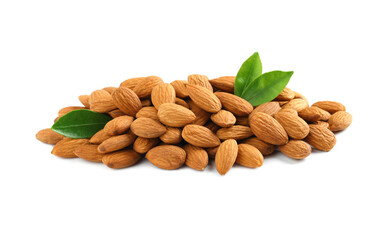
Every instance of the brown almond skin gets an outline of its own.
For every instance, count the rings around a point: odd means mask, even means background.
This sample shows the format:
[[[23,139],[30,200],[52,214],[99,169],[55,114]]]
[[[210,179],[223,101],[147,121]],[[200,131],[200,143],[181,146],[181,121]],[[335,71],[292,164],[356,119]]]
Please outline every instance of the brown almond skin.
[[[188,109],[189,109],[189,106],[185,100],[179,98],[175,98],[175,104],[180,105]]]
[[[143,107],[137,112],[136,117],[136,118],[140,118],[144,117],[145,118],[149,118],[153,119],[157,121],[159,121],[157,113],[158,112],[156,108],[154,107]]]
[[[143,107],[153,106],[152,105],[152,103],[150,99],[141,99],[142,108]]]
[[[206,111],[211,113],[215,113],[221,110],[222,106],[220,101],[213,92],[204,87],[197,85],[192,84],[188,84],[187,87],[188,92],[190,97],[195,104],[202,109]]]
[[[36,134],[36,138],[40,141],[44,143],[51,144],[55,144],[64,139],[64,136],[55,132],[49,128],[45,129],[43,129],[37,132],[39,133]]]
[[[196,118],[195,114],[190,110],[182,106],[172,103],[166,103],[161,105],[158,111],[158,117],[160,121],[161,122],[167,126],[174,127],[181,127],[185,126],[185,125],[193,122]]]
[[[88,95],[80,95],[78,98],[81,103],[88,109],[90,108],[90,105],[89,100],[90,96]]]
[[[121,111],[122,110],[116,109],[107,113],[113,118],[116,118],[121,116],[125,116],[126,114]]]
[[[140,137],[149,138],[156,138],[161,136],[167,131],[166,127],[157,121],[149,118],[139,118],[135,120],[134,120],[131,125],[131,131],[136,135]]]
[[[101,113],[106,113],[111,111],[117,108],[114,104],[111,94],[104,90],[97,90],[91,93],[89,101],[90,105],[90,109],[93,111]]]
[[[309,127],[310,127],[310,131],[308,135],[305,139],[305,141],[315,148],[322,151],[329,151],[335,146],[336,142],[336,138],[334,134],[328,129],[323,126],[310,124]]]
[[[188,83],[190,84],[197,85],[203,87],[207,89],[211,92],[213,93],[213,88],[210,82],[209,83],[209,78],[207,76],[198,74],[193,74],[188,76]]]
[[[153,148],[147,152],[146,157],[152,164],[162,169],[171,170],[179,168],[185,163],[186,157],[186,151],[181,148],[177,146],[169,145],[161,145],[163,146],[158,146]]]
[[[199,125],[203,126],[204,125],[209,121],[211,114],[198,107],[190,98],[187,102],[189,106],[191,111],[194,113],[196,118],[195,119],[192,123],[193,124]]]
[[[241,143],[251,145],[257,148],[262,154],[264,156],[272,154],[275,150],[276,148],[274,145],[267,143],[255,137],[251,137],[242,141]]]
[[[77,157],[74,152],[76,148],[77,148],[82,145],[87,144],[88,144],[88,139],[78,139],[64,138],[55,145],[51,153],[56,156],[64,158],[73,158]]]
[[[309,107],[308,107],[303,110],[299,112],[299,116],[303,119],[308,122],[314,122],[322,120],[326,121],[330,118],[331,114],[326,111],[320,108],[313,106]]]
[[[107,91],[110,95],[111,94],[118,88],[114,87],[106,87],[101,90]]]
[[[319,101],[315,103],[312,106],[318,107],[332,114],[338,111],[346,111],[346,109],[344,105],[340,103],[332,101]]]
[[[243,166],[251,168],[255,168],[259,167],[263,165],[263,160],[264,160],[263,156],[259,150],[253,146],[248,144],[239,144],[238,147],[238,154],[235,163],[240,165]]]
[[[217,147],[209,148],[207,148],[207,152],[210,159],[214,159],[217,151],[219,147],[218,145]]]
[[[212,86],[225,92],[232,93],[233,95],[234,91],[235,76],[224,76],[214,79],[210,80],[210,82]]]
[[[289,137],[293,138],[298,140],[303,139],[308,135],[309,131],[309,127],[307,123],[301,118],[295,114],[293,114],[286,112],[282,112],[275,115],[275,119],[281,124],[286,131]]]
[[[68,106],[70,107],[65,107],[59,110],[58,115],[59,116],[61,117],[62,116],[72,111],[82,109],[86,109],[85,107],[77,106]]]
[[[283,113],[288,113],[293,114],[297,116],[298,116],[298,113],[295,109],[291,108],[282,108],[281,110],[276,113],[276,114]]]
[[[238,125],[249,126],[249,117],[236,117],[236,123],[234,124]]]
[[[120,116],[122,117],[118,117],[111,120],[105,125],[104,130],[106,133],[107,134],[111,136],[124,134],[126,132],[130,129],[131,123],[133,122],[134,118],[130,116]]]
[[[103,153],[99,153],[98,150],[98,145],[89,144],[85,144],[80,146],[75,149],[74,154],[78,157],[82,159],[94,162],[102,162],[102,159],[104,155]]]
[[[133,90],[140,99],[143,98],[147,98],[151,96],[152,89],[157,85],[161,83],[163,83],[163,81],[160,77],[154,76],[149,76],[142,80],[137,83]]]
[[[167,131],[161,136],[160,137],[161,141],[167,144],[178,144],[182,141],[182,137],[181,135],[182,131],[180,128],[168,127],[167,126]]]
[[[287,101],[291,100],[295,98],[295,92],[289,88],[285,87],[284,90],[273,100],[280,101]]]
[[[250,128],[251,127],[239,125],[234,125],[234,126],[226,128],[222,128],[217,131],[216,134],[219,138],[219,139],[224,140],[231,139],[240,140],[248,138],[252,136],[254,134],[253,133]]]
[[[102,143],[104,141],[110,138],[111,136],[112,135],[108,135],[104,130],[103,128],[102,130],[98,131],[95,135],[90,138],[89,142],[92,144],[98,144],[98,145]]]
[[[352,115],[349,113],[345,111],[339,111],[331,115],[330,119],[328,121],[329,125],[329,129],[333,132],[336,132],[344,130],[348,127],[349,127],[352,122]]]
[[[164,103],[175,103],[175,99],[176,95],[175,90],[171,84],[167,83],[160,83],[153,88],[151,94],[151,99],[152,103],[156,109],[159,109],[159,106]]]
[[[278,121],[266,113],[259,112],[254,114],[250,121],[250,126],[252,131],[257,138],[268,143],[275,145],[285,145],[288,141],[288,136],[285,130]]]
[[[291,108],[299,112],[303,110],[309,106],[307,101],[303,99],[293,99],[291,100],[282,106],[282,108]]]
[[[133,150],[141,154],[145,154],[147,152],[152,148],[159,144],[160,141],[159,138],[147,138],[137,137],[133,144]]]
[[[145,79],[145,77],[138,77],[136,78],[131,78],[124,81],[120,84],[120,87],[125,87],[130,89],[133,90],[137,85],[140,81],[144,81]]]
[[[134,134],[124,134],[122,135],[114,136],[102,142],[98,147],[98,152],[103,153],[107,153],[117,151],[129,146],[134,142],[136,137],[135,138]]]
[[[311,149],[310,145],[305,142],[301,140],[290,140],[287,144],[280,146],[279,145],[279,149],[282,153],[291,158],[299,160],[305,158],[311,154]]]
[[[186,88],[186,86],[188,83],[187,81],[183,80],[176,80],[170,83],[174,88],[176,93],[176,97],[181,98],[187,98],[189,96],[188,92]]]
[[[128,88],[122,87],[118,87],[112,94],[113,101],[116,107],[126,114],[134,117],[139,110],[141,109],[142,105],[140,100],[136,94],[133,91]]]
[[[234,115],[230,112],[225,110],[220,110],[220,111],[216,113],[211,115],[211,120],[216,124],[221,127],[230,127],[234,125],[236,121],[236,119]]]
[[[219,131],[220,127],[213,122],[212,121],[208,121],[210,122],[207,122],[204,126],[209,129],[214,133],[216,133],[218,129]]]
[[[218,137],[209,129],[203,126],[201,126],[193,124],[189,124],[184,127],[182,131],[182,136],[185,141],[195,146],[200,147],[208,148],[209,147],[215,147],[219,145],[220,141]]]
[[[281,108],[278,102],[268,102],[263,104],[262,104],[258,106],[253,110],[249,116],[249,120],[255,113],[259,112],[262,112],[270,115],[273,116],[278,112],[282,109]]]
[[[186,154],[186,159],[185,164],[189,167],[196,170],[203,170],[208,166],[209,160],[207,151],[205,149],[191,145],[192,144],[187,144],[182,148],[185,150]]]
[[[246,116],[250,114],[253,110],[253,106],[248,102],[244,99],[241,98],[233,94],[228,93],[224,92],[216,92],[215,94],[220,100],[224,109],[225,109],[237,116]]]
[[[231,169],[235,162],[237,158],[238,152],[238,146],[236,140],[230,139],[228,139],[223,142],[219,147],[216,153],[215,158],[215,162],[216,168],[220,175],[224,175]]]
[[[329,123],[327,122],[322,121],[318,121],[311,124],[316,125],[317,125],[327,128],[329,128]]]
[[[110,168],[117,169],[119,169],[129,167],[135,164],[144,156],[130,149],[125,149],[127,150],[123,150],[105,154],[102,160],[103,163]]]

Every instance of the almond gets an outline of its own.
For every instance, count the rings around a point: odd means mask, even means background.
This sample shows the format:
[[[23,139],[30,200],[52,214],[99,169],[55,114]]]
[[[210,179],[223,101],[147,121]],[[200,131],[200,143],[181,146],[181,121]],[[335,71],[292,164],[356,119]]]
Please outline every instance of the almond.
[[[130,116],[120,116],[122,117],[118,117],[111,120],[105,125],[104,130],[106,133],[107,134],[112,136],[114,135],[118,135],[123,134],[129,130],[132,122],[133,122],[134,118]]]
[[[104,90],[97,90],[91,93],[89,101],[90,105],[90,109],[93,111],[101,113],[106,113],[111,111],[117,108],[114,104],[111,94]]]
[[[43,129],[39,131],[36,135],[36,138],[40,141],[44,143],[51,144],[55,144],[64,139],[64,136],[53,131],[49,128],[45,129]]]
[[[100,144],[104,141],[110,138],[111,136],[112,135],[108,135],[104,130],[105,129],[103,129],[99,131],[92,136],[89,141],[92,144]]]
[[[220,127],[213,122],[211,121],[210,121],[204,125],[205,127],[209,129],[214,133],[216,133],[218,129],[219,131]]]
[[[158,146],[153,148],[147,152],[146,157],[152,164],[158,167],[163,169],[170,170],[176,169],[180,167],[185,163],[186,157],[186,151],[181,148],[177,146],[169,145],[164,145],[162,146]]]
[[[287,113],[294,114],[297,116],[298,116],[298,112],[294,109],[290,108],[282,108],[281,110],[277,112],[277,114],[285,112]]]
[[[310,127],[310,131],[307,137],[306,137],[305,141],[311,145],[315,148],[322,151],[329,151],[333,148],[336,143],[336,138],[334,134],[328,129],[323,126],[310,124],[309,127]]]
[[[250,126],[253,133],[261,140],[274,145],[285,145],[288,141],[288,136],[285,130],[278,121],[266,113],[259,112],[254,114],[250,120]]]
[[[103,153],[107,153],[117,151],[129,146],[135,141],[135,137],[136,138],[134,134],[125,134],[121,135],[115,136],[109,138],[101,143],[98,147],[98,152]]]
[[[137,137],[137,138],[133,144],[133,150],[141,154],[143,154],[147,152],[152,148],[157,145],[160,141],[159,138],[147,138]]]
[[[114,87],[106,87],[101,90],[103,90],[109,93],[110,94],[111,94],[118,88]]]
[[[117,109],[109,112],[107,113],[113,118],[115,118],[126,115],[126,114],[121,111],[122,110]]]
[[[224,76],[214,79],[210,80],[210,82],[212,86],[225,92],[232,93],[233,95],[234,91],[235,76]]]
[[[255,137],[251,137],[253,138],[249,138],[242,141],[241,143],[251,145],[257,148],[262,154],[264,156],[272,154],[275,150],[276,147],[273,145],[265,142]]]
[[[352,115],[345,111],[338,111],[332,115],[328,121],[329,125],[329,129],[333,132],[336,132],[341,131],[349,127],[352,122]]]
[[[221,127],[230,127],[234,125],[236,121],[236,119],[234,115],[230,112],[225,110],[220,110],[220,111],[216,113],[211,115],[211,120],[216,124]]]
[[[346,111],[346,109],[344,105],[340,103],[332,101],[321,101],[314,103],[312,106],[318,107],[332,114],[338,111]]]
[[[218,145],[217,147],[207,148],[208,157],[211,159],[214,159],[217,151],[219,147]]]
[[[295,98],[295,92],[290,89],[286,87],[284,89],[274,100],[279,101],[287,101],[291,100]]]
[[[184,102],[184,100],[179,98],[175,98],[175,104],[180,105],[186,108],[189,108],[189,106],[185,100]]]
[[[183,80],[176,80],[170,83],[174,88],[176,93],[176,97],[181,98],[185,98],[189,96],[188,92],[186,88],[186,86],[188,83],[187,81]]]
[[[238,147],[238,154],[235,163],[243,166],[251,168],[255,168],[259,167],[263,165],[263,160],[264,160],[263,156],[259,150],[253,146],[248,144],[239,144]]]
[[[202,148],[194,146],[190,144],[186,144],[183,148],[185,150],[186,154],[186,158],[185,163],[187,166],[196,170],[203,170],[207,167],[209,160],[207,151]]]
[[[126,114],[131,116],[135,116],[137,112],[141,109],[142,105],[140,100],[136,94],[131,90],[127,88],[121,87],[117,89],[112,93],[112,95],[114,104],[116,105],[118,109],[119,109]]]
[[[303,99],[292,99],[287,103],[282,106],[282,108],[291,108],[299,112],[303,110],[309,106],[307,101]]]
[[[159,109],[159,106],[164,103],[175,103],[175,99],[176,93],[175,95],[175,90],[171,84],[167,83],[160,83],[153,88],[151,94],[151,99],[152,103],[156,109]]]
[[[223,106],[223,108],[229,111],[235,115],[238,116],[246,116],[250,114],[252,112],[253,108],[251,104],[244,99],[232,94],[223,92],[216,92],[215,94],[220,100]]]
[[[88,95],[80,95],[78,98],[81,103],[88,109],[90,108],[90,105],[89,100],[90,96]]]
[[[128,88],[132,90],[136,87],[138,83],[144,81],[145,79],[145,77],[138,77],[136,78],[131,78],[124,81],[120,84],[120,87],[124,87]]]
[[[289,157],[295,159],[303,159],[310,155],[311,153],[311,147],[305,142],[301,140],[290,140],[287,144],[280,146],[279,145],[279,150],[284,154]]]
[[[190,110],[182,106],[172,103],[165,103],[160,106],[158,112],[159,121],[168,126],[175,127],[181,127],[185,126],[185,125],[193,122],[196,118],[195,114]]]
[[[209,90],[208,89],[201,86],[192,84],[187,84],[187,89],[189,93],[189,95],[192,100],[197,106],[206,111],[211,113],[215,113],[219,111],[221,108],[221,103],[219,99]]]
[[[312,124],[321,126],[327,128],[329,128],[329,123],[327,122],[322,121],[318,121],[313,123]]]
[[[298,92],[294,91],[295,95],[296,96],[293,98],[298,98],[302,99],[307,100],[305,96],[302,94]]]
[[[252,136],[254,134],[253,133],[250,128],[251,127],[239,125],[234,125],[234,126],[226,128],[222,128],[217,131],[216,134],[217,135],[219,139],[223,140],[230,139],[240,140],[248,138]]]
[[[326,121],[329,119],[330,115],[331,114],[322,109],[317,107],[311,106],[312,107],[308,107],[303,110],[299,112],[299,116],[303,119],[308,122],[314,122],[322,120]]]
[[[203,126],[201,126],[193,124],[189,124],[184,127],[182,131],[182,136],[185,141],[195,146],[200,147],[215,147],[219,145],[220,141],[218,137],[209,129]]]
[[[209,90],[209,91],[213,93],[213,88],[209,81],[208,77],[204,75],[197,74],[193,74],[188,76],[188,83],[193,85],[197,85],[205,88]]]
[[[78,157],[82,159],[94,162],[102,162],[102,157],[103,159],[104,154],[98,152],[98,145],[89,144],[85,144],[78,147],[74,150],[74,154]]]
[[[181,134],[182,130],[180,128],[168,127],[167,126],[167,131],[161,136],[160,137],[161,141],[168,144],[178,144],[182,141],[182,137]]]
[[[281,107],[289,102],[290,101],[274,101],[272,102],[277,102],[280,106]]]
[[[147,98],[151,96],[152,89],[157,85],[161,83],[163,83],[163,81],[160,77],[154,76],[150,76],[148,77],[147,77],[141,81],[139,81],[133,90],[139,98]]]
[[[139,118],[135,120],[134,120],[131,125],[131,131],[135,134],[140,137],[149,138],[155,138],[159,137],[165,133],[167,129],[166,128],[166,127],[161,124],[157,121],[149,118]]]
[[[249,126],[249,117],[236,117],[236,123],[234,124],[238,125]]]
[[[278,112],[282,109],[281,108],[278,102],[269,102],[262,104],[258,106],[253,110],[249,116],[250,119],[254,114],[258,112],[262,112],[270,115],[273,116]]]
[[[238,146],[236,140],[230,139],[228,139],[223,142],[219,147],[216,153],[215,159],[215,163],[217,171],[222,175],[224,175],[231,169],[237,158],[238,152]]]
[[[275,115],[275,119],[281,124],[287,133],[290,138],[301,140],[299,139],[303,139],[308,135],[309,131],[309,127],[307,123],[301,118],[295,114],[293,114],[286,112],[282,112]]]
[[[102,160],[103,163],[110,168],[117,169],[119,169],[129,167],[137,163],[142,157],[142,155],[130,149],[125,149],[127,150],[123,150],[106,154],[104,156]]]
[[[140,118],[145,117],[143,118],[148,118],[155,119],[153,120],[159,121],[159,119],[157,113],[158,112],[156,108],[154,107],[142,107],[136,114],[136,118]]]
[[[86,109],[85,107],[75,106],[68,106],[70,107],[65,107],[59,110],[58,115],[59,116],[61,117],[62,116],[72,111],[82,109]]]
[[[151,100],[149,99],[142,99],[141,101],[142,107],[145,107],[153,105],[152,104]]]
[[[196,105],[193,101],[189,99],[187,102],[189,106],[191,111],[194,113],[196,118],[195,119],[192,123],[192,124],[201,125],[201,126],[208,122],[210,118],[211,114],[205,111]]]
[[[88,144],[88,139],[78,139],[64,138],[55,145],[51,153],[56,156],[64,158],[72,158],[77,157],[74,153],[75,149],[82,145],[87,144]]]

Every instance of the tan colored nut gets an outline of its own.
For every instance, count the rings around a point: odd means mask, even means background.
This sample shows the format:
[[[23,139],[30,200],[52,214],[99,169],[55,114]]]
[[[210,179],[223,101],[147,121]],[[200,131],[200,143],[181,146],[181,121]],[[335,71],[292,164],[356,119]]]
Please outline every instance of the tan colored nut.
[[[305,142],[301,140],[290,140],[287,144],[280,146],[279,145],[279,150],[284,154],[289,157],[295,159],[303,159],[310,155],[311,153],[311,149],[310,145]]]
[[[225,110],[220,110],[220,111],[214,114],[212,114],[211,119],[214,123],[221,127],[230,127],[234,125],[236,121],[236,119],[234,115],[230,112]]]
[[[332,115],[328,121],[329,125],[329,129],[333,132],[336,132],[344,130],[348,127],[349,127],[352,122],[352,115],[345,111],[338,111]]]

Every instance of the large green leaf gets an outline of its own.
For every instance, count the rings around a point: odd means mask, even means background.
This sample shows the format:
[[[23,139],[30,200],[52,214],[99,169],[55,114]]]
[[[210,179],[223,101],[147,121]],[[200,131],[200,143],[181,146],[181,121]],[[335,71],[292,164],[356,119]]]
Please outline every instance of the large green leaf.
[[[245,99],[249,102],[254,106],[256,106],[268,102],[272,100],[280,94],[288,83],[290,79],[293,74],[293,71],[288,72],[278,71],[273,71],[271,72],[265,73],[250,83],[243,93],[242,93],[241,97]]]
[[[234,92],[236,96],[242,97],[243,93],[250,83],[260,76],[262,73],[262,65],[258,52],[256,52],[246,60],[242,65],[236,77],[234,87]]]
[[[97,132],[103,129],[107,122],[113,118],[105,114],[99,113],[84,109],[80,110],[76,110],[72,111],[61,117],[54,123],[51,129],[56,132],[64,136],[72,138],[89,138],[93,136]]]

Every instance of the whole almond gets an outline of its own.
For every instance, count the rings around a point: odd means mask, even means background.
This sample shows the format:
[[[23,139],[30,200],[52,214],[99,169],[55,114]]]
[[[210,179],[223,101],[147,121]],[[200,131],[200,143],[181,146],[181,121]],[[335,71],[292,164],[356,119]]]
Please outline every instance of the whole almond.
[[[77,148],[82,145],[87,144],[88,144],[88,139],[77,139],[65,138],[58,142],[57,142],[53,149],[51,153],[56,156],[64,158],[72,158],[77,157],[74,152],[76,148]]]
[[[146,157],[152,164],[158,167],[163,169],[170,170],[176,169],[180,167],[185,163],[186,157],[186,151],[181,148],[177,146],[169,145],[161,145],[163,146],[158,146],[153,148],[147,152]]]
[[[249,117],[236,117],[236,123],[234,124],[238,125],[249,126]]]
[[[206,111],[211,113],[215,113],[219,111],[220,110],[222,106],[220,101],[219,98],[217,98],[215,94],[206,88],[201,86],[192,84],[188,84],[187,87],[188,92],[190,97],[195,104],[202,109]]]
[[[254,114],[250,120],[250,126],[252,131],[256,137],[268,143],[275,145],[285,145],[288,141],[288,136],[285,130],[278,121],[266,113],[259,112]]]
[[[298,116],[298,113],[295,109],[291,108],[283,108],[277,112],[277,114],[281,113],[285,113],[296,114],[294,115]]]
[[[103,129],[99,131],[92,136],[89,141],[92,144],[100,144],[104,141],[110,138],[111,136],[112,135],[108,135],[104,130],[105,129]]]
[[[315,148],[322,151],[329,151],[333,148],[336,143],[336,138],[334,134],[328,129],[323,126],[310,124],[309,127],[310,127],[310,131],[308,135],[305,139],[305,141]]]
[[[150,118],[159,121],[157,113],[158,112],[156,108],[154,107],[142,107],[136,114],[136,118],[140,118],[144,117],[145,118]]]
[[[311,149],[310,145],[305,142],[301,140],[290,140],[287,144],[280,146],[279,145],[279,150],[284,154],[289,157],[295,159],[303,159],[310,155],[311,153]]]
[[[117,88],[112,94],[114,104],[123,112],[128,115],[133,116],[135,116],[137,112],[141,109],[142,105],[140,100],[136,94],[131,90],[128,88],[122,87]]]
[[[291,100],[287,103],[282,106],[282,108],[291,108],[299,112],[303,110],[309,106],[307,101],[303,99],[299,99],[299,98],[297,99],[293,99]]]
[[[248,138],[252,136],[254,134],[253,133],[250,128],[251,127],[239,125],[234,125],[234,126],[226,128],[222,128],[217,131],[216,134],[217,135],[219,139],[224,140],[231,139],[240,140]]]
[[[287,133],[289,137],[293,138],[298,140],[303,139],[308,135],[309,131],[309,127],[307,123],[301,118],[295,114],[293,114],[286,112],[282,112],[275,115],[275,118],[283,127]]]
[[[157,121],[149,118],[142,118],[144,117],[136,119],[132,122],[131,127],[131,131],[135,134],[140,137],[149,138],[156,138],[161,136],[166,132],[167,128]]]
[[[55,144],[64,139],[64,136],[53,131],[49,128],[45,129],[43,129],[37,132],[39,133],[36,134],[36,138],[40,141],[44,143],[51,144]]]
[[[176,98],[175,90],[171,84],[167,83],[160,83],[153,88],[151,94],[151,99],[152,103],[156,109],[159,109],[159,106],[164,103],[175,103],[175,96]]]
[[[123,134],[129,130],[132,122],[133,122],[134,118],[130,116],[122,116],[113,119],[106,123],[104,130],[106,133],[107,134],[112,136],[114,135],[118,135]]]
[[[307,102],[307,98],[302,94],[298,92],[294,91],[295,95],[294,99],[295,97],[297,100],[297,98],[306,100]]]
[[[238,154],[235,163],[243,166],[251,168],[255,168],[259,167],[263,165],[263,160],[264,160],[263,156],[259,150],[253,146],[248,144],[239,144],[238,147]]]
[[[352,122],[352,115],[345,111],[339,111],[331,115],[330,119],[328,121],[329,125],[329,129],[333,132],[336,132],[341,131],[349,127]]]
[[[237,158],[238,152],[238,146],[236,140],[231,139],[227,139],[229,140],[226,140],[222,143],[221,144],[218,149],[215,156],[215,163],[217,171],[222,175],[224,175],[231,169]]]
[[[157,85],[161,83],[163,83],[163,81],[160,77],[154,76],[150,76],[148,77],[147,77],[141,81],[139,81],[133,90],[139,98],[147,98],[151,96],[152,89]]]
[[[269,102],[262,104],[258,106],[253,110],[249,116],[250,119],[254,114],[258,112],[262,112],[270,115],[273,116],[278,112],[282,109],[281,108],[278,102]]]
[[[214,79],[210,80],[210,82],[212,86],[225,92],[232,93],[234,93],[234,90],[235,76],[224,76]]]
[[[121,135],[115,136],[109,138],[101,143],[98,147],[98,152],[103,153],[107,153],[117,151],[129,146],[134,142],[136,137],[135,136],[134,134],[125,134]]]
[[[182,141],[182,137],[181,134],[182,130],[180,128],[168,127],[167,126],[167,131],[161,136],[160,137],[161,141],[167,144],[178,144]]]
[[[205,111],[199,107],[190,99],[189,98],[187,102],[189,106],[191,111],[194,113],[196,118],[195,119],[192,123],[193,124],[200,125],[202,126],[208,122],[210,118],[211,114]]]
[[[175,104],[180,105],[184,107],[189,109],[189,106],[186,101],[180,98],[175,98]]]
[[[176,80],[170,83],[174,88],[176,93],[176,97],[181,98],[185,98],[189,96],[188,92],[186,88],[186,86],[188,83],[187,81],[183,80]]]
[[[322,120],[327,121],[330,117],[330,113],[320,108],[313,106],[309,107],[308,107],[303,110],[299,112],[299,116],[303,119],[308,122],[314,122]]]
[[[133,150],[141,154],[143,154],[147,152],[152,148],[157,145],[160,141],[159,138],[147,138],[137,137],[133,144]]]
[[[196,118],[195,114],[190,110],[182,106],[172,103],[165,103],[160,106],[158,112],[159,121],[168,126],[175,127],[181,127],[185,126],[185,125],[193,122]]]
[[[193,85],[197,85],[205,88],[212,92],[213,92],[213,88],[207,76],[198,74],[193,74],[188,76],[188,83]]]
[[[103,156],[102,161],[105,165],[109,167],[109,168],[118,169],[129,167],[137,163],[142,157],[142,155],[130,149],[125,149],[127,150],[123,150],[106,154]]]
[[[284,89],[274,100],[279,101],[287,101],[291,100],[295,98],[295,92],[292,90],[286,87]]]
[[[238,116],[246,116],[250,114],[252,112],[253,108],[251,104],[244,99],[232,94],[224,92],[216,92],[215,94],[220,100],[223,106],[223,108],[229,111],[235,115]]]
[[[204,170],[207,166],[209,161],[208,154],[206,150],[202,148],[194,146],[190,144],[186,144],[183,148],[185,150],[186,154],[186,158],[185,163],[187,166],[196,170]]]
[[[74,154],[78,157],[82,159],[94,162],[102,162],[102,159],[104,155],[103,153],[99,153],[98,150],[98,145],[88,144],[84,144],[86,145],[81,145],[74,150]]]
[[[221,127],[230,127],[234,125],[236,121],[236,119],[234,115],[230,112],[225,110],[220,110],[220,111],[216,113],[211,115],[211,120],[216,124]]]
[[[89,101],[90,105],[90,109],[93,111],[101,113],[106,113],[111,111],[117,108],[114,104],[111,94],[104,90],[97,90],[91,93]]]
[[[75,110],[86,109],[85,107],[77,106],[68,106],[70,107],[65,107],[59,110],[58,115],[59,116],[61,117],[62,116],[70,112]]]
[[[88,95],[80,95],[78,98],[81,103],[88,109],[90,108],[90,105],[89,100],[90,96]]]
[[[254,137],[243,140],[241,143],[242,143],[251,145],[257,148],[262,154],[264,156],[272,154],[275,150],[276,148],[274,145],[267,143],[255,137]]]
[[[138,77],[136,78],[131,78],[124,81],[120,84],[120,87],[124,87],[128,88],[132,90],[136,87],[138,83],[144,81],[145,79],[145,77]]]
[[[332,114],[338,111],[346,111],[346,109],[344,105],[340,103],[332,101],[321,101],[314,103],[312,106],[318,107]]]
[[[185,141],[195,146],[208,148],[209,147],[215,147],[219,145],[220,141],[218,137],[209,129],[203,126],[201,126],[193,124],[189,124],[184,127],[182,131],[182,136]]]
[[[107,113],[113,118],[115,118],[126,115],[126,114],[121,111],[122,110],[116,109]]]

